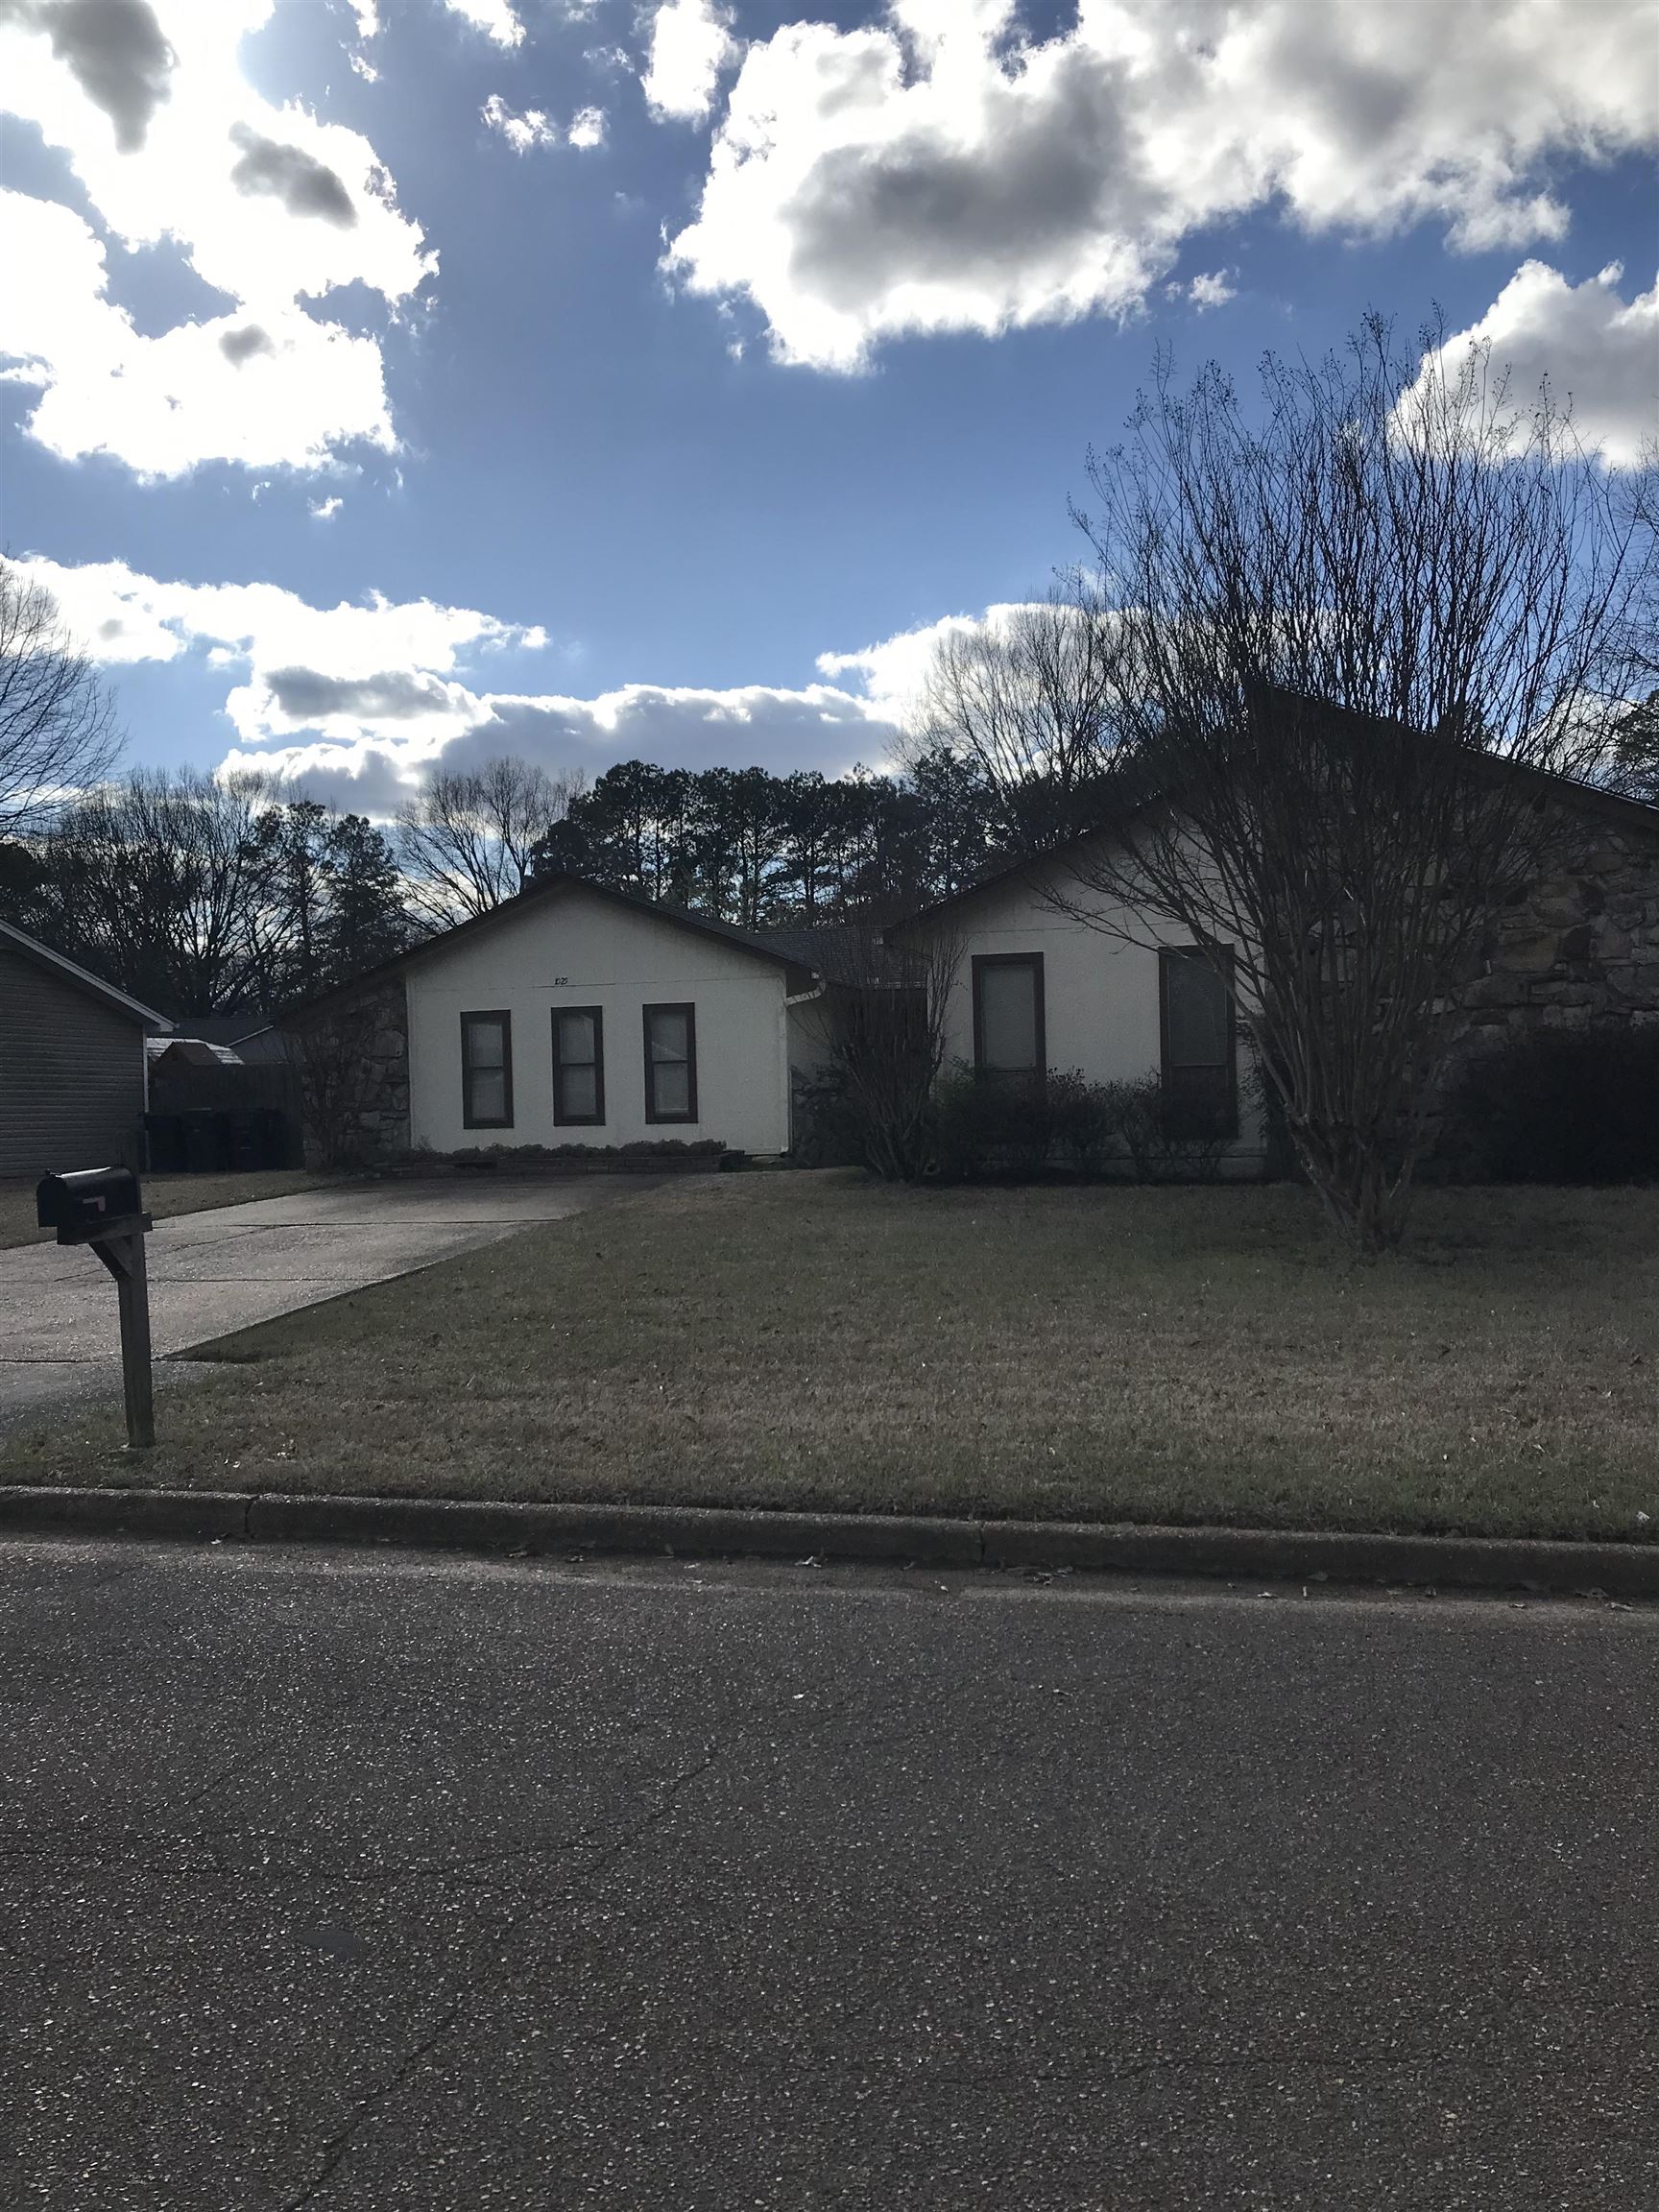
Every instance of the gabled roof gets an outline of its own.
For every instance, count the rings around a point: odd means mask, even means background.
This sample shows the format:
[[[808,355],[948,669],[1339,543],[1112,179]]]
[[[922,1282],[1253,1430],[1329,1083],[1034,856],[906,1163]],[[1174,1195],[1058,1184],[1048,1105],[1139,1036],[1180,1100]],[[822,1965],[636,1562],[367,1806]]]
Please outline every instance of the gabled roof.
[[[321,1007],[449,950],[458,940],[473,938],[573,892],[586,893],[660,924],[716,940],[797,977],[808,973],[797,959],[758,936],[733,926],[645,896],[604,885],[571,871],[562,871],[543,877],[490,911],[467,919],[350,977],[336,988],[286,1009],[286,1018]]]
[[[152,1032],[166,1032],[174,1026],[167,1018],[112,986],[61,954],[10,924],[0,920],[0,947],[18,955],[106,1004],[111,1011],[139,1022],[140,1027]]]
[[[1112,832],[1112,821],[1105,819],[1047,849],[1024,854],[993,868],[958,891],[904,916],[884,933],[887,941],[1017,878],[1056,866],[1064,870],[1072,854]],[[1522,762],[1506,761],[1502,755],[1487,753],[1478,756],[1497,770],[1503,769],[1559,795],[1587,811],[1659,837],[1659,805]],[[1299,704],[1325,704],[1334,714],[1360,723],[1374,719],[1327,702],[1303,701]],[[1125,819],[1149,802],[1142,797],[1117,818]]]

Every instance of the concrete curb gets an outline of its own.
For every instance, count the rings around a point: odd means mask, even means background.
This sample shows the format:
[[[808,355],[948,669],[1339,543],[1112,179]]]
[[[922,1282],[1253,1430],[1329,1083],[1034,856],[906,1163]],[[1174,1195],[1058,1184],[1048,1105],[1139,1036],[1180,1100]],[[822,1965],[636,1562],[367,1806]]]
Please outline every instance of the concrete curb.
[[[1242,1529],[990,1521],[669,1507],[233,1492],[0,1486],[0,1535],[44,1532],[268,1542],[360,1543],[456,1550],[829,1559],[995,1569],[1069,1570],[1260,1580],[1358,1582],[1659,1599],[1659,1546]]]

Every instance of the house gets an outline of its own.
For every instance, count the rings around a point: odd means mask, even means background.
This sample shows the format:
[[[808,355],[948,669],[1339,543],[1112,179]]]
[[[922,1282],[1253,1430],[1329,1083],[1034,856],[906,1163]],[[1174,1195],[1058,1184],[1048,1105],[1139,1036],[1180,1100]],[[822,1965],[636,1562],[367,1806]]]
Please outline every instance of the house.
[[[1132,1081],[1154,1073],[1189,1128],[1227,1139],[1223,1171],[1238,1178],[1266,1173],[1269,1148],[1262,1101],[1251,1080],[1249,1040],[1218,964],[1179,928],[1155,926],[1068,875],[1068,857],[1089,838],[1040,858],[1017,861],[898,925],[887,935],[896,948],[915,952],[926,944],[948,948],[944,1058],[990,1074],[1040,1078],[1046,1071],[1076,1071],[1092,1082]],[[1068,911],[1056,906],[1049,885],[1063,890]],[[1098,921],[1080,919],[1087,907]]]
[[[764,1156],[790,1146],[790,1028],[797,1010],[814,1001],[821,980],[792,952],[727,925],[568,876],[556,876],[418,946],[286,1018],[304,1056],[315,1150],[604,1145],[668,1140],[708,1142]]]
[[[945,1006],[945,1058],[995,1075],[1075,1070],[1092,1082],[1157,1075],[1180,1123],[1226,1137],[1221,1172],[1238,1178],[1266,1174],[1272,1153],[1262,1090],[1252,1081],[1251,1041],[1225,980],[1228,962],[1198,951],[1187,932],[1118,905],[1078,873],[1103,832],[1094,830],[1040,857],[1017,861],[895,926],[887,937],[900,950],[948,947],[953,965]],[[1562,779],[1532,775],[1566,822],[1551,861],[1497,922],[1457,1004],[1445,1009],[1456,1055],[1528,1025],[1572,1026],[1596,1022],[1659,1022],[1659,808]]]
[[[0,921],[0,1175],[34,1176],[69,1167],[143,1163],[143,1118],[147,1103],[146,1032],[166,1029],[164,1018],[9,924]]]

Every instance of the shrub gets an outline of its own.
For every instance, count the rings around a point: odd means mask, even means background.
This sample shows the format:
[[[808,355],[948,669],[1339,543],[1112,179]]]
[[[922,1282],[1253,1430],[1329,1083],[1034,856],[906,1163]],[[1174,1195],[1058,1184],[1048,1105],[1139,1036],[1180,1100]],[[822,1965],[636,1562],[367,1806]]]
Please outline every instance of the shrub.
[[[1439,1148],[1454,1171],[1466,1180],[1588,1185],[1659,1181],[1659,1027],[1605,1022],[1579,1028],[1538,1028],[1519,1034],[1469,1060],[1452,1093]]]
[[[1232,1137],[1220,1126],[1201,1135],[1193,1133],[1190,1116],[1178,1119],[1172,1113],[1158,1074],[1149,1072],[1142,1077],[1116,1081],[1099,1087],[1104,1110],[1128,1155],[1136,1181],[1144,1182],[1214,1181]]]
[[[1117,1150],[1120,1134],[1113,1099],[1114,1086],[1088,1081],[1079,1070],[1048,1073],[1046,1100],[1051,1146],[1083,1177],[1097,1176]]]
[[[1052,1144],[1051,1119],[1045,1086],[1034,1079],[989,1074],[958,1061],[943,1075],[935,1089],[932,1148],[937,1173],[949,1180],[967,1180],[981,1174],[999,1174],[1027,1179],[1043,1171]]]

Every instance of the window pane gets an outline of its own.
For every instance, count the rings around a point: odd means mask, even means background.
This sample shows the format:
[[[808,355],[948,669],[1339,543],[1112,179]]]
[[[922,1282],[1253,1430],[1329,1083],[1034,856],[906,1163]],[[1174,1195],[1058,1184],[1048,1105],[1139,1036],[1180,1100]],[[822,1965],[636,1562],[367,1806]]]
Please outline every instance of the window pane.
[[[483,1121],[498,1121],[506,1119],[506,1080],[504,1069],[474,1069],[470,1077],[472,1119]]]
[[[992,1070],[1031,1070],[1038,1066],[1036,972],[1031,964],[1022,963],[1011,965],[988,965],[979,970],[982,1064]]]
[[[505,1064],[504,1024],[500,1020],[474,1019],[468,1023],[469,1052],[469,1063],[473,1069],[503,1069]]]
[[[593,1118],[597,1113],[597,1074],[594,1066],[566,1066],[562,1070],[563,1113],[565,1118]]]
[[[687,1017],[680,1012],[661,1012],[651,1016],[651,1058],[657,1062],[686,1061],[689,1056]]]
[[[1228,1060],[1228,996],[1223,982],[1203,956],[1166,956],[1166,1025],[1167,1058],[1171,1068],[1224,1067]]]
[[[583,1012],[565,1012],[559,1016],[559,1056],[562,1064],[567,1067],[592,1063],[596,1058],[593,1015]]]
[[[688,1115],[690,1099],[688,1066],[683,1062],[679,1064],[657,1064],[653,1070],[655,1100],[655,1111],[660,1115]]]

